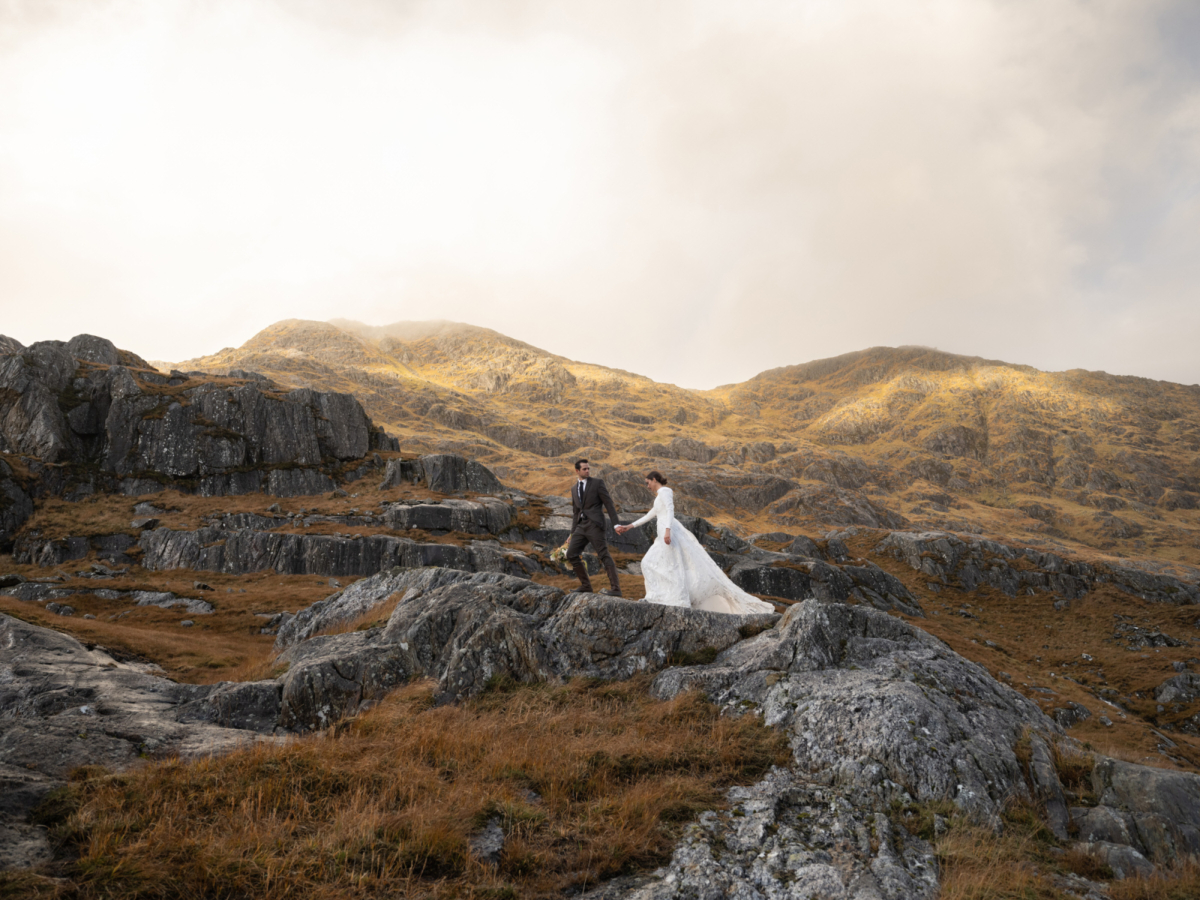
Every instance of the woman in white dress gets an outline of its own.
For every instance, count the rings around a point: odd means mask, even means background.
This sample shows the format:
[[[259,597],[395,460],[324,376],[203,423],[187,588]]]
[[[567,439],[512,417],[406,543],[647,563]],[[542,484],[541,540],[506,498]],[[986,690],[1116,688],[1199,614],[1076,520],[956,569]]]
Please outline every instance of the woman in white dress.
[[[733,584],[690,531],[682,526],[675,527],[673,491],[666,486],[667,478],[657,471],[646,474],[646,486],[656,495],[653,507],[646,515],[629,525],[617,526],[615,530],[621,534],[657,518],[657,539],[642,560],[641,567],[646,589],[645,601],[667,605],[732,614],[774,613],[776,609],[771,604],[753,597]]]

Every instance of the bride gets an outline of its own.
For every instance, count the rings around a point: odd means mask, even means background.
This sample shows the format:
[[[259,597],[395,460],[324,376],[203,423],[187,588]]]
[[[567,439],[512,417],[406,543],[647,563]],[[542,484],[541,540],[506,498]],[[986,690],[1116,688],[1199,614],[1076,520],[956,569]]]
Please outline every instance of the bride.
[[[646,515],[631,524],[616,526],[616,533],[621,534],[657,518],[658,536],[641,563],[646,591],[646,602],[733,614],[773,613],[776,609],[771,604],[753,597],[732,583],[689,530],[683,527],[675,527],[673,491],[666,486],[668,479],[655,470],[645,475],[647,488],[656,495],[653,507]]]

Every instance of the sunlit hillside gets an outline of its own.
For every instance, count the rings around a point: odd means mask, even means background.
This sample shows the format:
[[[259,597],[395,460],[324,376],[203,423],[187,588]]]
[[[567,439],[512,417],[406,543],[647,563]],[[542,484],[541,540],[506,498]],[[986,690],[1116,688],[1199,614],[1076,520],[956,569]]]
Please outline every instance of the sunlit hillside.
[[[620,503],[632,508],[649,504],[638,475],[652,465],[673,476],[686,510],[759,531],[863,526],[943,528],[1070,545],[1073,549],[1200,564],[1200,387],[1082,371],[1056,373],[918,347],[878,348],[765,372],[746,382],[701,392],[658,383],[632,373],[565,359],[485,328],[446,322],[399,323],[377,328],[343,320],[326,323],[290,320],[268,327],[241,347],[176,364],[184,369],[256,371],[284,384],[349,391],[411,451],[451,449],[484,461],[508,481],[543,494],[562,491],[571,479],[571,457],[584,454],[600,465]]]

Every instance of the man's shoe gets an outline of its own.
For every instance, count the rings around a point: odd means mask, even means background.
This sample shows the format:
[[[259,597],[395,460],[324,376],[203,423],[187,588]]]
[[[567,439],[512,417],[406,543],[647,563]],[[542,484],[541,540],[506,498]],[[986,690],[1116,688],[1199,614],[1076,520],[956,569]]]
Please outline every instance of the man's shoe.
[[[623,595],[620,590],[609,588],[605,588],[607,589],[602,589],[599,593],[602,595],[614,597],[621,598],[623,599]]]

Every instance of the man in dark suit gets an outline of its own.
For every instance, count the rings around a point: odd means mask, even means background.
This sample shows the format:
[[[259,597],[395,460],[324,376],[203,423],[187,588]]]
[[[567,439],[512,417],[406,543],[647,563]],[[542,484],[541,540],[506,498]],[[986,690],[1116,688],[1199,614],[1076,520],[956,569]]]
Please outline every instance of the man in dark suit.
[[[590,542],[608,576],[612,588],[601,592],[611,596],[622,597],[615,564],[607,547],[604,514],[605,509],[614,525],[619,523],[616,508],[602,479],[590,477],[590,465],[586,459],[581,459],[574,463],[578,481],[572,490],[572,530],[567,547],[567,558],[580,581],[583,592],[592,592],[592,586],[581,554],[585,546]]]

